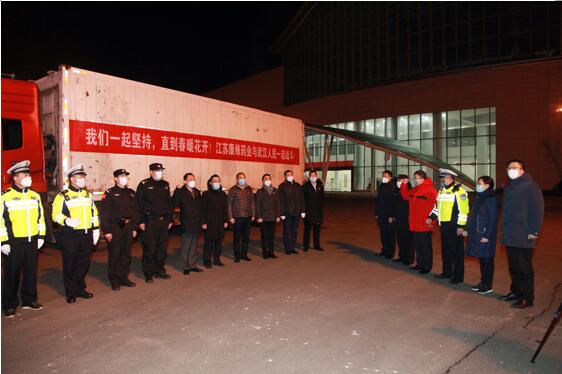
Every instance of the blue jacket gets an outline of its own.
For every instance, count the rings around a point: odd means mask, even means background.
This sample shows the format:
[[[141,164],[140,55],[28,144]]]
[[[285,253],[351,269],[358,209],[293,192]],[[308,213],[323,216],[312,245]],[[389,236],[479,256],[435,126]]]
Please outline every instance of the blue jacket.
[[[470,212],[466,227],[468,234],[468,239],[466,251],[467,256],[471,256],[479,258],[494,258],[497,238],[497,223],[498,215],[497,202],[494,191],[490,188],[485,191],[477,194],[477,197]],[[479,241],[483,238],[488,239],[488,243],[482,243]]]
[[[544,216],[544,199],[540,187],[536,184],[528,173],[526,173],[515,180],[511,180],[504,190],[502,208],[502,218],[500,238],[503,245],[507,247],[532,248],[536,247],[536,240],[529,240],[527,235],[531,234],[538,235],[542,227]]]

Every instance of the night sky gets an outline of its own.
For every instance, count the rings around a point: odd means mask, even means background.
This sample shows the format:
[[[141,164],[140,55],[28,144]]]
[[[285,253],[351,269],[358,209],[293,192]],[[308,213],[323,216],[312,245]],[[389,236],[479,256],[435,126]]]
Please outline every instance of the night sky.
[[[303,2],[207,3],[178,3],[139,3],[135,5],[105,3],[71,6],[61,3],[56,5],[20,3],[2,3],[2,73],[14,73],[19,80],[37,79],[46,75],[47,70],[56,70],[60,63],[165,87],[200,94],[281,64],[280,57],[272,54],[269,49],[301,6]]]

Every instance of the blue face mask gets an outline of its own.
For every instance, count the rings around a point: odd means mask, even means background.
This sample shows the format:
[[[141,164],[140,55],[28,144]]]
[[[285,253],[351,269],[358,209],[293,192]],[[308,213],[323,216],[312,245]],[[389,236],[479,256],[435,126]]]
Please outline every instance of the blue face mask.
[[[246,184],[246,180],[243,178],[239,179],[238,178],[238,183],[240,186],[244,186]]]
[[[219,190],[221,186],[220,183],[216,182],[214,183],[212,183],[212,188],[215,190]]]
[[[478,184],[476,187],[476,191],[479,193],[481,193],[485,191],[485,188],[481,185]]]

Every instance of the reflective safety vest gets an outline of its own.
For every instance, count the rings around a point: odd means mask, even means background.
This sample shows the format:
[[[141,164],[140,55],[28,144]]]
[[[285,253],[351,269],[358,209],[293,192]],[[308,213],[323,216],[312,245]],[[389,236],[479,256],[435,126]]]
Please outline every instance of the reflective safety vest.
[[[53,221],[54,221],[68,229],[78,230],[82,230],[86,233],[90,230],[99,228],[99,224],[98,211],[94,203],[93,196],[91,193],[84,189],[78,191],[71,188],[68,188],[57,194],[53,203],[52,216]],[[79,219],[80,223],[78,226],[73,228],[69,226],[65,222],[67,218]]]
[[[40,195],[36,192],[27,188],[22,190],[13,187],[6,190],[2,193],[1,200],[0,229],[0,239],[2,243],[14,239],[21,239],[26,238],[29,242],[34,236],[44,237],[46,230],[43,208]]]
[[[434,208],[430,215],[434,215],[437,216],[439,223],[444,222],[450,222],[456,218],[457,218],[457,225],[462,226],[466,225],[469,212],[469,205],[468,196],[465,190],[461,186],[460,184],[453,184],[450,188],[442,187],[438,194]],[[457,204],[458,213],[458,217],[452,217],[455,204]]]

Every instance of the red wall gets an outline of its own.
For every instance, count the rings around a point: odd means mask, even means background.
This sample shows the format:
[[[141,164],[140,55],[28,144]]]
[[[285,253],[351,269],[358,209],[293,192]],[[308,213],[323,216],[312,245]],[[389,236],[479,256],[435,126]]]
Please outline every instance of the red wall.
[[[562,108],[562,58],[551,60],[491,67],[386,85],[312,100],[287,107],[283,107],[283,68],[277,68],[210,92],[207,96],[302,119],[305,123],[318,124],[330,124],[349,121],[417,113],[434,112],[467,108],[496,107],[497,154],[496,158],[498,179],[506,162],[513,157],[526,160],[528,170],[543,189],[551,189],[562,177],[554,163],[553,158],[562,166],[562,112],[556,112],[556,108]],[[544,144],[549,144],[555,155],[549,155]]]

